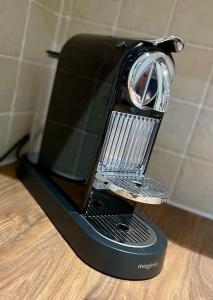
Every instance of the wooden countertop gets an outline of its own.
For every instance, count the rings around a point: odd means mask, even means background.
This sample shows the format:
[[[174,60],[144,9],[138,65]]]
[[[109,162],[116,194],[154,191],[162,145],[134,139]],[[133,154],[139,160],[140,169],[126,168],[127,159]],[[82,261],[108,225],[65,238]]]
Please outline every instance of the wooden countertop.
[[[119,280],[102,274],[90,268],[77,257],[62,238],[25,188],[20,181],[15,178],[15,166],[8,166],[0,169],[0,299],[31,299],[67,299],[107,300],[114,299],[118,300],[157,299],[176,299],[180,300],[189,299],[213,299],[213,222],[200,217],[166,205],[160,206],[141,206],[147,216],[160,226],[169,239],[168,248],[164,268],[160,275],[150,280],[142,281],[133,281]]]

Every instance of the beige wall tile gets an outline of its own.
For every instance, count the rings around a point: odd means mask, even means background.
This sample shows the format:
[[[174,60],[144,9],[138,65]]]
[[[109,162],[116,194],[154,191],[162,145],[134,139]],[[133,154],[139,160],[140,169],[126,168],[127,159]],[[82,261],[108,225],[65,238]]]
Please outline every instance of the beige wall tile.
[[[52,59],[47,60],[46,50],[52,48],[56,27],[57,20],[57,16],[36,4],[32,3],[30,15],[30,19],[28,28],[27,32],[26,41],[24,52],[24,58],[39,61],[48,61],[52,62]]]
[[[0,0],[0,28],[1,26],[0,35],[0,53],[15,56],[19,56],[22,38],[23,36],[25,22],[26,18],[27,6],[28,0]]]
[[[50,83],[52,74],[52,70],[53,68],[32,63],[27,62],[23,62],[21,70],[19,86],[17,97],[15,105],[15,111],[31,111],[38,107],[36,105],[41,105],[43,110],[45,105],[46,101],[48,91],[48,87]],[[43,102],[40,104],[37,103]],[[55,69],[54,72],[55,74]]]
[[[205,103],[204,104],[210,107],[213,107],[213,75],[212,77],[209,88],[208,87],[207,95],[205,101]]]
[[[213,52],[206,50],[195,48],[190,46],[186,46],[182,53],[175,54],[174,57],[176,67],[173,85],[172,86],[172,94],[174,97],[190,101],[190,102],[199,103],[201,99],[204,89],[207,80],[210,73],[211,67],[213,60]]]
[[[17,71],[18,61],[14,59],[4,58],[5,57],[0,57],[0,108],[0,112],[9,112],[11,107],[12,100],[15,86]]]
[[[42,79],[42,72],[41,68],[42,67],[37,64],[25,62],[23,62],[21,67],[21,71],[20,75],[19,84],[16,101],[15,106],[15,111],[30,111],[34,109],[36,101],[38,97],[39,90]]]
[[[69,21],[69,20],[65,18],[61,18],[59,30],[59,34],[58,35],[56,49],[59,51],[61,51],[61,49],[67,40],[66,37],[66,30],[67,24]]]
[[[32,125],[33,114],[16,114],[12,116],[12,120],[11,131],[8,144],[8,148],[10,147],[26,134],[30,133]]]
[[[164,185],[170,190],[171,187],[173,183],[176,172],[181,160],[180,156],[175,154],[167,153],[158,149],[154,149],[150,159],[146,173],[146,175],[147,175],[157,180]]]
[[[116,16],[118,12],[119,1],[117,0],[106,0],[108,1],[100,0],[74,0],[72,6],[71,11],[71,15],[74,17],[97,22],[104,24],[110,25],[114,25],[113,24],[116,18]]]
[[[206,212],[213,215],[213,186],[212,182],[213,166],[205,163],[187,158],[184,163],[183,167],[177,182],[174,192],[172,196],[172,201],[175,201],[196,209]]]
[[[7,115],[0,115],[0,155],[1,155],[8,149],[5,149],[5,145],[7,133],[9,121],[9,116]]]
[[[169,17],[173,2],[173,0],[163,0],[159,1],[153,0],[124,0],[122,7],[118,24],[118,27],[127,29],[139,32],[143,32],[152,34],[157,35],[165,33]]]
[[[109,28],[107,28],[86,23],[74,20],[70,20],[69,28],[68,33],[67,39],[72,36],[76,34],[83,33],[93,33],[102,34],[106,34],[106,35],[111,33],[111,29]]]
[[[143,40],[149,39],[153,39],[158,37],[155,35],[148,34],[150,35],[148,35],[143,33],[125,30],[119,29],[119,28],[115,31],[115,35],[119,37],[129,38],[138,39],[145,39]]]
[[[65,16],[67,16],[71,15],[71,9],[72,1],[74,0],[65,0],[64,4],[63,13],[61,13]]]
[[[51,96],[52,91],[52,87],[55,75],[55,68],[53,67],[46,67],[43,71],[42,78],[40,86],[40,92],[37,101],[34,113],[33,120],[32,135],[30,140],[29,149],[30,154],[32,159],[32,156],[39,151],[41,144],[43,131],[46,120],[49,103]]]
[[[193,134],[188,152],[190,155],[209,161],[213,163],[213,111],[209,111],[206,109],[202,109],[201,113],[199,117],[198,122]]]
[[[197,110],[197,108],[186,103],[186,104],[181,103],[174,101],[170,101],[168,110],[165,114],[164,118],[161,125],[157,139],[157,145],[164,148],[176,151],[182,153],[192,126],[193,121]]]
[[[49,8],[58,12],[60,11],[61,0],[38,0],[36,1],[44,5]]]
[[[45,114],[46,110],[47,110],[50,98],[52,93],[52,89],[54,81],[56,70],[56,66],[42,66],[41,73],[40,77],[41,75],[39,86],[39,92],[35,107],[35,113],[41,115]]]
[[[207,0],[203,1],[199,0],[178,0],[173,20],[170,29],[170,33],[179,35],[188,41],[194,43],[208,45],[213,46],[213,37],[212,33],[213,23],[213,13],[212,15],[213,7],[213,0]]]
[[[6,151],[7,150],[12,146],[20,139],[25,135],[29,133],[30,133],[32,125],[33,115],[31,114],[21,114],[17,115],[13,115],[12,118],[12,124],[10,132],[9,140]],[[12,160],[16,159],[16,151],[13,151],[7,158],[9,161]],[[22,148],[24,149],[22,149],[24,153],[27,153],[28,149],[28,143],[27,145]]]

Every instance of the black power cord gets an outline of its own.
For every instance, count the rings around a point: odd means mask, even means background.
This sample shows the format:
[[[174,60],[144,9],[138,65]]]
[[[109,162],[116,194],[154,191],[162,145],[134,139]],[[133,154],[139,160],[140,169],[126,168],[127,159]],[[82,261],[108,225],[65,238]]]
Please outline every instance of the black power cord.
[[[24,136],[19,140],[10,148],[0,157],[0,163],[11,153],[16,149],[17,149],[16,152],[16,156],[19,161],[21,157],[20,154],[20,152],[22,148],[29,140],[30,134],[27,134]]]

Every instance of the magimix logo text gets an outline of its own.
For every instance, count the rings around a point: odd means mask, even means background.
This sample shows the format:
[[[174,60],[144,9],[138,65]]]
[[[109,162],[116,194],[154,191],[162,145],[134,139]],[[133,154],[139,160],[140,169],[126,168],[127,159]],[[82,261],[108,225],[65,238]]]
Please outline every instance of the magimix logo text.
[[[159,264],[159,262],[156,262],[152,263],[152,262],[148,264],[140,264],[138,265],[138,269],[145,269],[149,270],[150,268],[157,267]]]

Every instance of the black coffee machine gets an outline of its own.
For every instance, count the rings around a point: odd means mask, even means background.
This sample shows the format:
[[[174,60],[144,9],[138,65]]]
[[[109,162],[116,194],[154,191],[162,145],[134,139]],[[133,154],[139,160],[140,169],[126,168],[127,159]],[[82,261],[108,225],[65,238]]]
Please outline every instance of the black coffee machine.
[[[134,40],[95,35],[81,34],[69,39],[58,56],[58,64],[50,102],[44,128],[39,130],[32,138],[33,142],[41,135],[40,150],[23,158],[18,171],[18,175],[66,241],[82,260],[95,269],[112,276],[125,279],[146,279],[157,275],[162,270],[167,244],[167,240],[158,227],[145,218],[135,207],[135,203],[159,204],[167,200],[167,190],[160,183],[144,175],[161,122],[168,103],[170,87],[174,71],[174,63],[170,52],[180,52],[183,48],[183,42],[179,38],[171,37],[154,40]],[[32,157],[37,156],[36,164]]]

